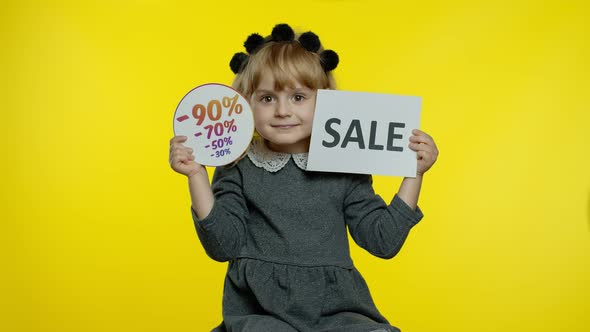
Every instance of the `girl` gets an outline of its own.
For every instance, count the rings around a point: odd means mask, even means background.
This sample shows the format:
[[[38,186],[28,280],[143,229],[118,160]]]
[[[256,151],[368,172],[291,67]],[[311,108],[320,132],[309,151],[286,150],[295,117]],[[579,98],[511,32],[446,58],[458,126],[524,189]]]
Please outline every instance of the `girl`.
[[[404,178],[399,190],[389,205],[373,192],[370,175],[315,172],[306,172],[306,165],[317,89],[331,89],[335,87],[330,71],[336,67],[339,59],[335,52],[323,50],[316,35],[308,32],[296,37],[288,25],[276,25],[269,37],[252,34],[244,44],[249,54],[237,53],[229,64],[236,75],[233,86],[251,101],[257,134],[245,157],[232,166],[216,168],[211,186],[204,166],[195,163],[192,149],[183,146],[186,136],[176,136],[170,142],[170,164],[175,171],[188,177],[192,206],[191,212],[200,241],[209,256],[216,261],[229,261],[223,292],[223,322],[213,331],[359,331],[398,331],[377,310],[365,282],[350,258],[347,229],[356,243],[377,257],[391,258],[399,251],[410,230],[423,216],[417,202],[423,175],[435,162],[438,151],[432,138],[422,131],[414,130],[409,147],[418,152],[418,175],[414,178]]]

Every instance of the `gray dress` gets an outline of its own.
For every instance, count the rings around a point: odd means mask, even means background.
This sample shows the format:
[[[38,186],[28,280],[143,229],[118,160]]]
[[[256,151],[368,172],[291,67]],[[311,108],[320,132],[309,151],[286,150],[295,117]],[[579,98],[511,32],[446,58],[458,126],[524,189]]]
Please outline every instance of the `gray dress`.
[[[297,331],[398,331],[377,310],[363,278],[354,266],[350,256],[347,229],[356,243],[374,255],[383,258],[391,258],[399,251],[410,230],[424,216],[418,207],[414,211],[396,195],[388,206],[373,190],[370,175],[312,172],[302,170],[288,154],[280,170],[270,172],[260,166],[260,155],[249,153],[248,158],[243,158],[236,166],[216,168],[212,184],[215,200],[211,213],[201,221],[191,209],[197,233],[206,252],[213,260],[229,262],[224,285],[222,308],[223,322],[214,331],[292,332]]]

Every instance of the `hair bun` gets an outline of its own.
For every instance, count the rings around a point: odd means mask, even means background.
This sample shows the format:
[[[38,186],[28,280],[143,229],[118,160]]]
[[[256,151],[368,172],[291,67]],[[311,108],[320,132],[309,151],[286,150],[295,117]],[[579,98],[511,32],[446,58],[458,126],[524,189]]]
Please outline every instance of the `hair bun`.
[[[238,52],[240,53],[235,53],[231,60],[230,61],[230,67],[232,71],[234,74],[238,74],[244,66],[245,62],[246,64],[248,60],[248,55],[242,52]]]
[[[336,68],[339,62],[339,58],[337,54],[337,53],[332,50],[324,50],[320,55],[320,61],[323,68],[326,72],[330,71]]]
[[[258,33],[254,33],[248,36],[243,46],[248,54],[241,52],[235,53],[230,61],[230,67],[233,73],[238,74],[243,71],[249,61],[249,57],[252,56],[262,48],[266,43],[273,42],[293,42],[295,39],[295,31],[287,24],[282,23],[274,26],[270,36],[264,37]],[[319,38],[315,33],[308,31],[299,36],[297,41],[306,51],[319,55],[319,59],[321,66],[326,73],[336,68],[339,62],[339,58],[335,51],[327,50],[318,53],[322,47]]]
[[[255,50],[264,44],[264,37],[256,33],[253,33],[248,37],[244,43],[244,46],[248,54],[252,54]]]
[[[310,31],[304,33],[300,35],[299,40],[300,44],[308,51],[313,52],[317,52],[320,48],[320,41],[318,36],[314,33]]]
[[[273,29],[271,35],[274,41],[280,42],[281,41],[291,41],[293,40],[295,35],[294,32],[290,26],[286,24],[277,24]]]

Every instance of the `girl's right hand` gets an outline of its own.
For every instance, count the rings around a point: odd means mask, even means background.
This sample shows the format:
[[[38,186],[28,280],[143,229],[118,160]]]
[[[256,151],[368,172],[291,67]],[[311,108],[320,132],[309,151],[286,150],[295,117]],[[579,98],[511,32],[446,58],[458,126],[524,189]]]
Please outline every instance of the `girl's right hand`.
[[[205,167],[199,164],[194,161],[193,149],[185,146],[181,143],[187,140],[187,136],[174,136],[170,141],[169,162],[173,170],[190,178],[192,176],[201,173],[207,174]]]

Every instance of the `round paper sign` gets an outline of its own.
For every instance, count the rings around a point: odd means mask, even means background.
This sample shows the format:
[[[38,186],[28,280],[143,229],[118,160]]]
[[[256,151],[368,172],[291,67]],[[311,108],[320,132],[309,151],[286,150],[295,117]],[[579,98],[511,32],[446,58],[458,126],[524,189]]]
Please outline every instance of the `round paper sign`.
[[[196,87],[183,97],[176,109],[174,116],[173,128],[175,136],[180,135],[189,137],[183,144],[193,149],[196,163],[208,166],[219,166],[228,164],[239,158],[248,147],[251,141],[254,129],[252,111],[247,101],[242,95],[232,88],[223,84],[211,83]]]

